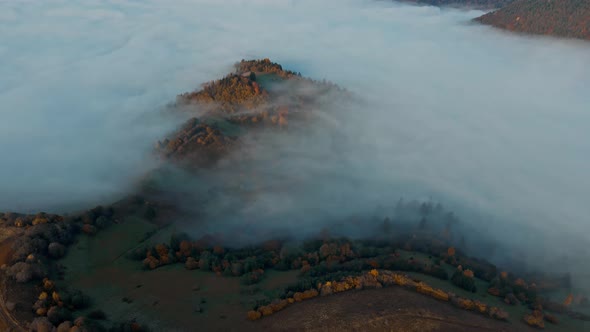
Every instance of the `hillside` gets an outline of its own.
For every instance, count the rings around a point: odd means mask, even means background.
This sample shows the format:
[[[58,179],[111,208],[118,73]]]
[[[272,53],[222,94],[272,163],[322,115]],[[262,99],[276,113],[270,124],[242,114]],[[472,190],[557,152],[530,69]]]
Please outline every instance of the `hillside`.
[[[499,28],[517,32],[532,34],[547,35],[571,38],[590,40],[590,1],[582,0],[519,0],[496,11],[484,15],[475,19],[476,21]]]
[[[483,9],[493,9],[500,8],[509,4],[516,0],[404,0],[404,2],[436,6],[464,7]]]

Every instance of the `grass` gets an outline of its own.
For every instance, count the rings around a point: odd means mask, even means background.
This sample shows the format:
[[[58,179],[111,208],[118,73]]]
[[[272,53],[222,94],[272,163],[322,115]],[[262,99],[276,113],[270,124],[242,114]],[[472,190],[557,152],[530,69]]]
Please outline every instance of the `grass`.
[[[139,245],[167,242],[174,231],[174,225],[161,229],[140,218],[132,217],[120,224],[116,224],[92,237],[83,235],[76,244],[72,246],[61,263],[67,268],[65,278],[61,283],[81,290],[93,298],[93,306],[82,313],[86,314],[98,309],[103,310],[109,320],[115,321],[135,318],[150,325],[154,330],[167,330],[189,326],[198,326],[211,329],[230,329],[244,323],[244,314],[258,302],[278,298],[285,287],[297,282],[299,272],[294,270],[286,271],[267,270],[261,283],[248,286],[241,285],[238,277],[217,276],[213,273],[198,270],[188,271],[180,264],[164,266],[152,271],[143,270],[140,263],[126,259],[125,253]],[[517,306],[507,305],[499,298],[487,294],[488,282],[476,278],[477,293],[472,293],[455,286],[451,282],[418,273],[407,273],[412,277],[422,280],[434,287],[453,292],[460,296],[479,300],[490,305],[501,307],[510,314],[510,323],[523,325],[522,316],[530,310],[525,305]],[[560,325],[546,324],[546,331],[575,331],[588,329],[587,323],[559,315]],[[427,255],[416,252],[398,251],[404,259],[411,258],[429,265],[433,260]],[[444,268],[452,275],[455,268],[445,263]]]
[[[67,285],[81,290],[92,298],[94,304],[81,314],[86,314],[99,309],[104,311],[108,320],[113,321],[125,320],[133,318],[148,324],[155,330],[171,330],[188,326],[199,326],[225,330],[242,324],[246,313],[255,301],[276,298],[284,287],[296,280],[298,271],[267,271],[264,279],[258,284],[251,286],[242,286],[238,277],[216,276],[213,272],[198,271],[187,271],[181,263],[164,266],[152,271],[142,270],[140,262],[126,259],[125,253],[137,246],[141,240],[147,243],[168,242],[173,226],[158,230],[146,241],[144,234],[158,229],[153,225],[138,218],[130,218],[123,223],[114,225],[93,237],[82,235],[76,244],[71,247],[65,258],[60,261],[66,268],[65,280],[58,282],[59,287]]]

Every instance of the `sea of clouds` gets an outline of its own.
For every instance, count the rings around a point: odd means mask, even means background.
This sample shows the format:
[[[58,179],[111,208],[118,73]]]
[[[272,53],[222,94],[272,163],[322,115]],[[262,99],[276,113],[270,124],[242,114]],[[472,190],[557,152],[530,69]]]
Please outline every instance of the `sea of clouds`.
[[[370,173],[379,175],[380,187],[395,188],[396,197],[430,199],[445,204],[481,230],[514,245],[515,255],[525,253],[538,259],[577,265],[590,236],[590,175],[590,43],[510,34],[470,22],[484,12],[402,4],[386,1],[352,0],[188,0],[32,1],[0,0],[0,210],[32,211],[74,209],[113,201],[125,194],[142,175],[157,165],[150,155],[153,144],[176,126],[179,122],[161,111],[179,93],[196,89],[202,83],[225,75],[240,58],[268,58],[314,79],[329,79],[367,99],[367,108],[358,110],[356,135],[373,149]],[[379,196],[373,189],[368,197]]]

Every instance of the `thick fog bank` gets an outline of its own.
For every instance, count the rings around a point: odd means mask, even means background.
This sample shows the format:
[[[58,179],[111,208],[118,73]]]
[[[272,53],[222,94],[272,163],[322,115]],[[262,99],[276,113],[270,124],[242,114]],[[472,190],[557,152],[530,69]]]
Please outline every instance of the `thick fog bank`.
[[[584,258],[589,235],[590,195],[590,93],[590,43],[511,35],[469,22],[483,12],[408,6],[383,1],[341,0],[278,0],[89,1],[46,1],[0,1],[0,156],[0,210],[35,210],[105,201],[124,193],[134,180],[153,166],[147,155],[156,140],[176,124],[173,119],[160,119],[159,108],[177,95],[228,72],[232,63],[243,58],[268,57],[286,67],[317,79],[327,78],[366,98],[368,105],[351,113],[345,128],[368,148],[362,156],[367,162],[350,157],[357,169],[367,166],[367,182],[342,182],[338,189],[322,185],[320,198],[327,199],[333,192],[366,191],[366,203],[372,198],[431,198],[456,212],[465,222],[512,246],[519,255],[575,264]],[[305,194],[311,202],[317,190]]]

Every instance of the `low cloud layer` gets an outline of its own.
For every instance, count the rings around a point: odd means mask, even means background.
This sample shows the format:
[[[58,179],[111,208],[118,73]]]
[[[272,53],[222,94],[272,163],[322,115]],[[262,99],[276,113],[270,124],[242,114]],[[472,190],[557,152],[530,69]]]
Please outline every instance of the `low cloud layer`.
[[[368,107],[359,109],[348,124],[358,140],[372,149],[367,161],[356,160],[355,167],[367,166],[373,181],[359,186],[377,201],[386,196],[433,199],[458,212],[464,220],[539,259],[552,252],[551,260],[576,263],[580,248],[589,238],[590,155],[590,93],[590,43],[513,35],[469,22],[483,12],[402,5],[386,1],[352,0],[271,0],[95,1],[0,1],[0,156],[0,210],[33,210],[77,207],[118,197],[154,165],[148,154],[154,143],[178,123],[161,115],[161,108],[177,94],[197,88],[200,83],[223,76],[239,59],[268,57],[286,67],[316,79],[329,79],[367,99]],[[554,246],[541,248],[545,239]]]

